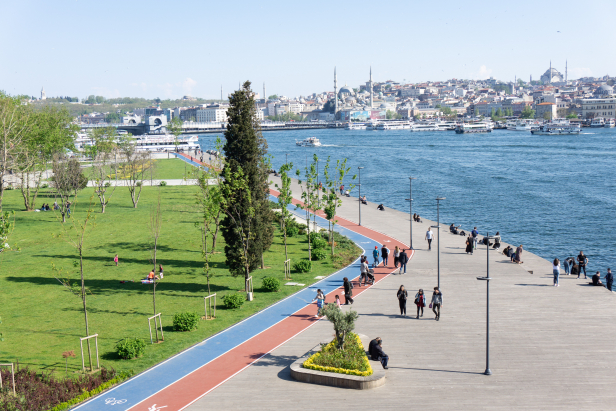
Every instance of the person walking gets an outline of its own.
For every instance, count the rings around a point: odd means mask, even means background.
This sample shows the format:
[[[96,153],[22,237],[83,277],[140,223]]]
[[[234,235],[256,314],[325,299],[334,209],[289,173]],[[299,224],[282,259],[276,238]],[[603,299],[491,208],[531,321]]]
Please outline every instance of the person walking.
[[[114,257],[114,262],[116,267],[118,266],[118,262],[119,260],[118,255],[117,253]]]
[[[607,271],[606,278],[605,276],[606,283],[606,287],[611,293],[612,291],[612,287],[614,278],[610,268],[608,268]]]
[[[376,267],[378,266],[380,262],[379,257],[380,253],[379,255],[378,245],[377,247],[376,245],[373,251],[374,265],[372,266]]]
[[[431,227],[429,227],[427,232],[426,233],[425,239],[427,240],[429,248],[428,250],[431,250],[431,244],[433,237],[433,233],[431,229]]]
[[[367,281],[367,273],[369,269],[369,268],[366,256],[362,256],[360,262],[360,268],[359,285],[361,287],[362,279],[365,285]]]
[[[402,250],[399,257],[400,268],[400,272],[398,273],[402,274],[402,270],[404,269],[404,274],[406,274],[406,268],[408,260],[408,255],[406,254],[406,250]]]
[[[478,240],[478,232],[477,227],[474,227],[471,233],[473,242],[473,248],[476,248]]]
[[[352,305],[354,301],[352,297],[352,292],[353,286],[351,282],[349,281],[347,277],[344,277],[343,281],[344,293],[345,301],[345,305],[349,305],[349,301]]]
[[[416,294],[415,299],[414,301],[417,307],[417,320],[420,316],[420,310],[421,312],[421,317],[423,317],[424,309],[425,305],[425,297],[423,289],[420,289],[418,293]]]
[[[344,185],[341,185],[340,188],[340,195],[343,195],[344,193]]]
[[[405,286],[401,285],[397,293],[397,297],[399,301],[400,315],[402,316],[406,316],[406,304],[408,296],[408,292],[407,291],[404,287]]]
[[[442,304],[442,294],[439,289],[438,287],[434,287],[434,290],[431,301],[430,306],[435,315],[436,315],[435,320],[438,321],[440,320],[440,315]]]
[[[317,300],[317,313],[314,317],[318,317],[321,315],[321,311],[325,300],[325,297],[321,289],[317,289],[317,294],[313,301]]]
[[[339,310],[341,307],[340,298],[338,294],[336,294],[335,297],[335,303]]]
[[[473,252],[473,241],[471,238],[471,236],[468,236],[466,242],[466,253],[469,254],[469,252],[472,256]]]
[[[384,243],[381,249],[381,254],[383,262],[384,267],[387,267],[388,263],[388,258],[390,251]]]
[[[523,262],[521,259],[522,254],[523,250],[523,245],[521,245],[518,247],[517,248],[513,258],[514,262],[518,264],[522,264]]]
[[[584,271],[584,279],[587,279],[587,274],[586,269],[588,261],[589,261],[587,257],[585,256],[583,251],[580,251],[580,253],[577,257],[579,269],[578,270],[578,277],[577,277],[579,280],[582,271]]]
[[[555,258],[553,262],[553,286],[559,287],[560,263],[560,262],[558,258]]]
[[[396,245],[393,253],[394,257],[394,267],[397,268],[398,268],[400,252],[400,248]]]

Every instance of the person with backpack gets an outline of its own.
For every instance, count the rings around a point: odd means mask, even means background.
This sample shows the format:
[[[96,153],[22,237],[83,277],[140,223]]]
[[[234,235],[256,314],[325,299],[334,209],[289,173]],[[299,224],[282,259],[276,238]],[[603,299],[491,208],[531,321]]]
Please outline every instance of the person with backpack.
[[[406,255],[406,250],[402,250],[399,257],[400,268],[400,272],[398,273],[402,274],[402,271],[404,267],[404,274],[406,274],[406,266],[408,262],[409,259],[407,253]]]
[[[379,255],[378,245],[377,247],[376,245],[373,251],[374,265],[372,266],[377,267],[380,262],[379,257],[380,253]]]
[[[353,287],[352,282],[349,281],[347,277],[344,277],[343,281],[344,293],[345,301],[345,305],[349,305],[349,300],[352,305],[354,301],[352,297],[352,291]]]
[[[416,294],[414,302],[416,304],[417,308],[417,320],[420,316],[420,310],[421,312],[421,317],[423,317],[424,309],[425,305],[425,297],[423,289],[420,289],[418,293]]]
[[[401,285],[397,293],[397,297],[399,301],[400,313],[401,316],[406,316],[406,304],[408,296],[408,292],[406,290],[403,285]]]
[[[431,301],[430,306],[435,315],[436,315],[435,320],[438,321],[440,320],[440,312],[442,305],[442,294],[439,289],[438,286],[433,288],[435,289],[434,290]]]
[[[387,267],[388,263],[388,258],[390,250],[389,250],[385,244],[384,243],[381,249],[381,254],[383,262],[384,267]]]

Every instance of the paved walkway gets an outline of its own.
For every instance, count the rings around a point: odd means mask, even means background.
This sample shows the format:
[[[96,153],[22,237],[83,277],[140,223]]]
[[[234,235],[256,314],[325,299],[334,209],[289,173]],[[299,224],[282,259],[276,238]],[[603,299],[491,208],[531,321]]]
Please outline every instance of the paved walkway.
[[[468,256],[464,250],[464,238],[444,232],[441,237],[441,284],[445,298],[441,320],[437,323],[428,309],[422,318],[400,317],[395,294],[401,283],[414,292],[420,287],[429,292],[437,281],[435,244],[429,252],[423,237],[431,220],[414,225],[414,244],[417,252],[412,261],[410,274],[386,277],[358,299],[352,308],[360,313],[356,331],[371,337],[380,336],[384,339],[384,349],[391,357],[386,385],[375,390],[353,391],[296,382],[290,378],[289,365],[320,342],[330,341],[334,333],[328,321],[319,321],[312,327],[284,344],[189,407],[189,410],[223,409],[244,410],[310,410],[328,408],[366,409],[493,410],[616,410],[614,338],[614,319],[616,296],[604,288],[592,287],[572,276],[561,276],[561,287],[552,287],[551,263],[526,251],[522,265],[513,264],[501,254],[490,252],[490,276],[491,364],[492,376],[485,376],[485,345],[486,283],[475,278],[486,274],[486,254],[485,247]],[[409,215],[394,210],[376,211],[376,204],[362,205],[362,225],[401,240],[409,239]],[[358,199],[347,198],[338,214],[348,220],[357,221]],[[415,313],[411,303],[409,315]]]
[[[180,410],[196,401],[280,345],[317,323],[316,308],[311,302],[316,294],[316,289],[321,288],[327,295],[326,301],[333,302],[335,293],[340,295],[343,277],[356,278],[359,272],[357,261],[351,265],[220,333],[204,341],[135,377],[104,394],[76,408],[83,411],[106,410],[113,403],[113,410],[145,410],[149,411],[165,408],[169,410]],[[387,242],[391,247],[405,245],[382,234],[346,221],[341,220],[337,230],[366,249],[370,249]],[[392,268],[378,267],[375,271],[376,284],[391,272]],[[327,228],[327,221],[319,217],[316,222]],[[355,296],[369,288],[359,288],[356,284]]]

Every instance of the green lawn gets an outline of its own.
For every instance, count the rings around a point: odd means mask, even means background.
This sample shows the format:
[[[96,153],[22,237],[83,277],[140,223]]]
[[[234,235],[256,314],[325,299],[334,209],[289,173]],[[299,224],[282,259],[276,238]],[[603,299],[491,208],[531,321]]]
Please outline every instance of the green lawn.
[[[198,188],[190,186],[144,187],[138,209],[132,207],[128,190],[119,187],[103,215],[97,211],[95,225],[89,230],[85,243],[84,261],[86,284],[92,293],[87,299],[91,334],[98,333],[102,365],[120,370],[131,369],[138,372],[151,366],[297,291],[297,286],[284,286],[277,294],[261,291],[261,279],[266,276],[283,277],[284,248],[278,231],[273,245],[265,257],[266,269],[254,271],[255,301],[246,303],[238,310],[225,310],[220,299],[223,295],[243,290],[243,277],[232,277],[224,266],[224,238],[219,237],[213,264],[215,276],[212,280],[212,291],[218,294],[217,319],[209,321],[201,320],[196,331],[185,333],[172,331],[173,313],[189,310],[203,314],[203,297],[207,295],[206,280],[202,272],[199,231],[193,225],[200,217],[193,197]],[[84,318],[80,298],[72,294],[55,279],[52,264],[69,272],[74,283],[78,278],[78,269],[73,266],[78,259],[76,250],[68,244],[59,219],[53,212],[24,212],[20,192],[14,189],[5,193],[4,210],[16,210],[16,228],[9,242],[21,250],[2,253],[0,269],[0,331],[5,338],[0,344],[0,362],[16,362],[40,370],[64,372],[63,351],[74,350],[78,357],[69,360],[69,371],[75,372],[81,369],[79,338],[85,336]],[[151,286],[139,283],[150,271],[151,245],[149,226],[150,208],[154,203],[159,189],[161,193],[164,216],[157,260],[165,269],[165,277],[157,287],[157,311],[162,312],[166,342],[150,346],[147,317],[153,314]],[[131,361],[120,360],[115,354],[114,345],[123,337],[139,337],[147,340],[148,345],[145,356]],[[315,263],[312,273],[306,274],[293,274],[293,280],[308,285],[315,282],[314,276],[328,275],[336,270],[330,260]],[[307,257],[307,242],[304,236],[289,239],[291,261]],[[75,217],[82,218],[92,190],[87,189],[81,192],[73,212]],[[158,173],[183,171],[183,163],[179,160],[161,160]],[[38,201],[53,203],[53,198],[47,188]],[[120,263],[116,268],[112,258],[117,252]],[[168,173],[162,178],[173,178]]]

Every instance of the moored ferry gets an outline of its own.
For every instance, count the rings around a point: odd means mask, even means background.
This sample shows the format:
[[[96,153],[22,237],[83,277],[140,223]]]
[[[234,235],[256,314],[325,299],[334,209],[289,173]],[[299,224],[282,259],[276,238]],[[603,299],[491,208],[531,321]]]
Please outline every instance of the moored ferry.
[[[415,123],[411,125],[410,130],[411,132],[432,131],[442,131],[446,130],[444,128],[440,128],[436,122],[428,122],[426,123]]]
[[[489,133],[493,130],[487,122],[476,122],[474,123],[464,123],[456,125],[455,131],[457,134],[472,133]]]
[[[591,122],[590,127],[593,128],[605,127],[605,119],[601,117],[595,117],[597,118],[593,118]]]
[[[393,130],[410,129],[412,124],[408,121],[393,120],[391,121],[384,121],[379,123],[376,127],[377,130]]]
[[[557,121],[541,125],[537,130],[531,130],[532,135],[575,135],[580,134],[580,124],[572,124],[567,121]]]
[[[360,122],[350,122],[346,125],[345,129],[350,130],[365,130],[367,126],[366,127],[366,123]]]
[[[176,151],[176,149],[180,151],[191,151],[200,148],[197,135],[181,135],[177,137],[177,145],[176,143],[176,139],[174,135],[167,134],[163,135],[145,135],[134,136],[135,148],[139,151]]]
[[[604,127],[607,128],[611,128],[616,126],[616,120],[614,119],[606,119],[605,122]]]

